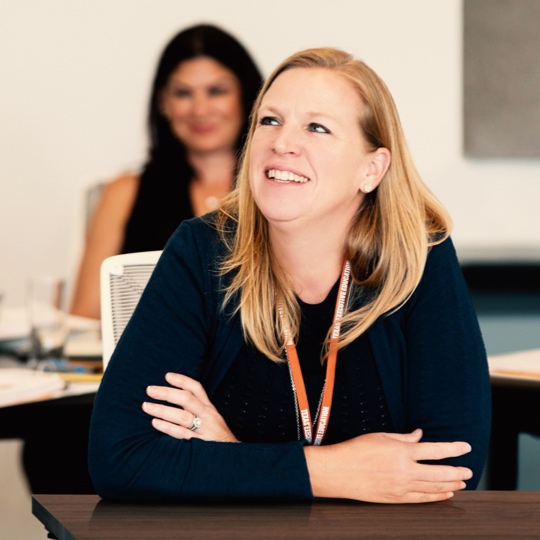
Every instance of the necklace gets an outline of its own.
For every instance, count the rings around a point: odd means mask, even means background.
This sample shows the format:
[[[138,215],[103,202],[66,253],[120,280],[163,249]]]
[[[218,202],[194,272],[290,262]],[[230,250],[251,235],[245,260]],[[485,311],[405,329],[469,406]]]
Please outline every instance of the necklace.
[[[281,319],[285,341],[285,350],[295,402],[298,438],[300,439],[300,431],[303,431],[304,439],[309,443],[317,446],[322,443],[327,430],[331,409],[337,358],[337,345],[341,328],[341,321],[345,308],[350,278],[350,261],[344,261],[334,315],[332,335],[330,341],[330,350],[327,361],[325,383],[324,383],[314,421],[312,423],[307,395],[296,347],[292,339],[288,322],[283,312],[282,305],[278,303],[278,311]],[[313,441],[313,430],[315,430],[315,438]]]
[[[214,196],[209,196],[204,199],[204,204],[207,210],[215,210],[218,206],[220,202],[221,198]]]
[[[193,181],[190,187],[191,191],[191,195],[196,204],[200,205],[200,212],[204,213],[215,210],[217,209],[221,201],[229,192],[230,188],[229,184],[217,183],[204,184],[199,181]]]

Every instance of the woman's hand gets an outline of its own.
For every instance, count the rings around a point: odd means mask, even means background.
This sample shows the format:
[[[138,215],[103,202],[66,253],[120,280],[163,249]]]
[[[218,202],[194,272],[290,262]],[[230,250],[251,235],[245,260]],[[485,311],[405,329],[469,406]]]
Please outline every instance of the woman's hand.
[[[174,373],[166,373],[166,381],[174,387],[162,386],[149,386],[146,393],[152,398],[182,407],[182,409],[166,405],[149,402],[144,402],[142,407],[145,412],[153,417],[152,424],[154,428],[161,432],[178,439],[185,439],[198,438],[203,440],[223,442],[239,442],[226,424],[223,418],[210,401],[200,382],[183,375]],[[195,430],[189,430],[197,416],[201,422],[200,427]]]
[[[462,455],[471,451],[470,444],[464,442],[438,443],[419,443],[423,432],[419,429],[409,434],[374,433],[363,435],[339,444],[317,447],[311,446],[304,448],[314,496],[346,498],[370,502],[389,503],[421,503],[448,499],[457,491],[466,487],[464,481],[472,478],[472,472],[469,468],[417,463],[423,460],[438,460]]]

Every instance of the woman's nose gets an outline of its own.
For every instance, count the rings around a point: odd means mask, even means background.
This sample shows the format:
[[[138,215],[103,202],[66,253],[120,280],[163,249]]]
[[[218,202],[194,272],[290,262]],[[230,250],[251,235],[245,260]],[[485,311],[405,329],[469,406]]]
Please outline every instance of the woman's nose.
[[[278,154],[298,154],[300,150],[299,139],[298,134],[291,128],[284,126],[279,128],[276,137],[273,142],[273,150]]]
[[[203,94],[199,94],[194,96],[192,104],[192,111],[195,116],[204,116],[209,113],[210,105],[210,101],[209,97]]]

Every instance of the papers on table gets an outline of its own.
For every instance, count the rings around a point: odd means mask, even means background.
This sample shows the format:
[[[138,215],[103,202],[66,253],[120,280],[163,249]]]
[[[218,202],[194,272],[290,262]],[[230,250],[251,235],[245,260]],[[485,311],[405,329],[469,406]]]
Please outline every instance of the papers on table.
[[[492,379],[509,380],[533,382],[536,381],[540,385],[540,349],[534,349],[499,355],[493,355],[488,358],[490,373]]]
[[[71,358],[102,358],[102,346],[99,320],[69,315],[67,318],[68,336],[65,348],[66,355]],[[0,317],[0,349],[22,354],[28,352],[30,329],[27,313],[25,307],[13,308],[3,308]]]
[[[24,307],[7,307],[2,309],[0,316],[0,340],[8,340],[24,338],[30,334],[30,326],[27,311]],[[95,319],[71,315],[68,315],[66,323],[69,331],[78,331],[89,330],[100,331],[100,321]]]
[[[45,373],[23,368],[2,368],[0,371],[0,407],[8,406],[32,401],[50,398],[62,392],[66,386],[66,382],[59,376],[53,373]]]

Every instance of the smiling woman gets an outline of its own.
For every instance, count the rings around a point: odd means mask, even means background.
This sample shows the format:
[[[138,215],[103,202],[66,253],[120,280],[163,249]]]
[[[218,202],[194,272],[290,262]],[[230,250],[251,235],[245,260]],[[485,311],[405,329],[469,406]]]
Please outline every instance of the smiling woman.
[[[384,83],[367,65],[336,49],[309,49],[286,59],[268,79],[257,98],[235,189],[212,214],[184,222],[168,244],[108,366],[96,400],[91,430],[90,467],[97,490],[104,497],[135,500],[306,499],[321,496],[391,503],[426,502],[448,499],[455,491],[476,486],[486,457],[490,420],[490,390],[486,356],[476,317],[449,237],[450,218],[418,176],[406,146],[395,105]]]
[[[96,319],[100,318],[99,272],[102,261],[107,257],[121,253],[161,250],[182,221],[215,209],[220,199],[227,195],[233,186],[237,157],[248,128],[248,116],[262,81],[261,75],[247,51],[234,37],[217,27],[203,24],[182,30],[171,39],[160,56],[150,94],[148,116],[149,151],[147,160],[141,171],[127,173],[109,182],[104,188],[88,228],[85,248],[80,263],[71,309],[72,314]],[[59,493],[93,492],[87,469],[87,430],[92,406],[86,403],[80,407],[63,407],[65,422],[55,422],[59,427],[54,437],[26,437],[25,468],[33,492]],[[63,474],[68,461],[73,466],[71,474]],[[65,425],[72,425],[72,418],[78,427],[65,430]]]
[[[106,185],[89,227],[85,249],[81,260],[71,308],[72,314],[100,319],[99,289],[99,268],[104,258],[121,253],[161,250],[181,221],[214,210],[221,199],[232,190],[237,157],[247,130],[248,116],[262,80],[260,73],[245,48],[232,36],[215,26],[199,25],[180,31],[166,46],[159,60],[150,96],[148,119],[150,146],[148,159],[141,172],[124,174]]]
[[[390,152],[385,148],[369,149],[359,128],[359,114],[351,114],[351,108],[355,111],[362,111],[362,101],[355,89],[347,80],[324,68],[300,68],[284,72],[270,87],[262,100],[251,144],[250,168],[249,173],[251,191],[256,204],[268,221],[271,235],[286,227],[290,234],[308,228],[310,236],[317,236],[320,240],[325,236],[344,237],[354,215],[364,200],[365,193],[377,187],[390,163]],[[325,268],[323,260],[319,268],[321,275],[327,275],[333,284],[342,264],[342,246],[338,243],[332,246],[335,258],[328,253],[325,261],[334,267]],[[304,288],[298,293],[301,298],[323,301],[329,290],[318,278],[314,284],[319,290],[312,293]]]

